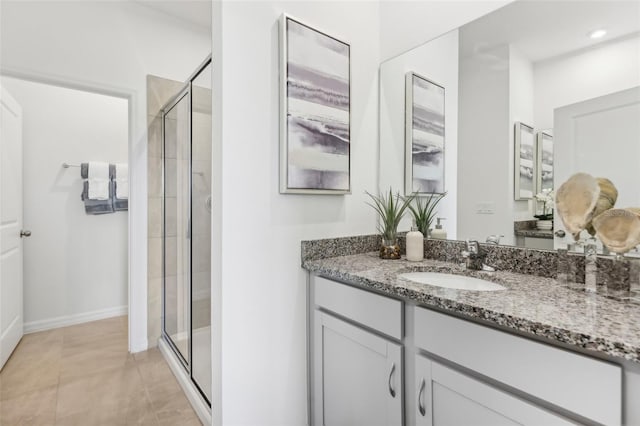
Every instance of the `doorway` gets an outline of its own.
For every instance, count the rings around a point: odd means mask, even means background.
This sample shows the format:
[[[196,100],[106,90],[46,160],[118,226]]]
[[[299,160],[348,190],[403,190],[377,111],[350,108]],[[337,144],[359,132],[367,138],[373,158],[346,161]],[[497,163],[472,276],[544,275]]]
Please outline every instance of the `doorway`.
[[[127,315],[129,271],[128,258],[128,177],[127,170],[129,146],[129,99],[89,91],[4,76],[1,83],[23,108],[23,185],[24,227],[31,235],[22,242],[24,253],[24,332],[30,333],[113,317]],[[87,208],[88,203],[82,200],[85,182],[81,165],[91,161],[114,165],[109,170],[108,199],[100,202],[109,208],[98,212]],[[120,186],[117,197],[122,201],[119,208],[114,208],[116,181]],[[110,173],[117,169],[121,171],[118,177]]]

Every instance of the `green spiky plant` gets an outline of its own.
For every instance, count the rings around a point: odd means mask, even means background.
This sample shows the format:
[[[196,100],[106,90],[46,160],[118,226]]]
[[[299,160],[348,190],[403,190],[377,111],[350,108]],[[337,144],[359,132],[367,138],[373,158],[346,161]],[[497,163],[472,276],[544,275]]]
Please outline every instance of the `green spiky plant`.
[[[398,191],[395,196],[390,187],[388,195],[383,194],[376,196],[366,191],[366,193],[373,201],[373,203],[366,203],[374,208],[380,217],[380,221],[378,225],[378,229],[381,234],[383,239],[389,241],[395,241],[397,237],[397,228],[404,214],[414,197],[415,196],[401,197]]]
[[[440,194],[432,194],[428,197],[418,197],[414,196],[411,198],[416,200],[415,205],[409,204],[408,207],[412,215],[418,229],[426,239],[432,223],[435,218],[437,212],[435,210],[439,202],[443,199],[447,192]]]

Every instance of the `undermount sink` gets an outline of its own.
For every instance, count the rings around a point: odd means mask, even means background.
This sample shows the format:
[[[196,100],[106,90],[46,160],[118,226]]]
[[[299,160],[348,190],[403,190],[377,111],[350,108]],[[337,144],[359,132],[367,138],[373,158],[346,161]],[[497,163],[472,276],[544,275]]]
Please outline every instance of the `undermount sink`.
[[[503,286],[492,282],[477,278],[467,276],[433,272],[411,272],[398,275],[400,277],[417,283],[446,288],[463,290],[482,291],[497,291],[507,289]]]

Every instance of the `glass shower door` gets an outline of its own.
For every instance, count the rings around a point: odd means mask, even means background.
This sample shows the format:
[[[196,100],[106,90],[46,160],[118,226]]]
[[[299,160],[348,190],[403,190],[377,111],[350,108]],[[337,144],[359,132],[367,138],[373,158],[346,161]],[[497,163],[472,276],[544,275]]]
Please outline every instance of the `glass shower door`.
[[[211,65],[207,65],[193,80],[191,85],[192,107],[192,255],[192,378],[210,402],[211,399],[211,240],[211,215],[212,103],[211,80]]]
[[[165,111],[164,122],[164,288],[164,333],[181,357],[184,364],[189,366],[191,353],[191,151],[190,98],[188,89]]]
[[[210,403],[212,386],[211,333],[211,233],[212,121],[211,60],[203,65],[178,96],[163,109],[164,219],[164,275],[163,336],[181,360],[192,381],[205,399]]]

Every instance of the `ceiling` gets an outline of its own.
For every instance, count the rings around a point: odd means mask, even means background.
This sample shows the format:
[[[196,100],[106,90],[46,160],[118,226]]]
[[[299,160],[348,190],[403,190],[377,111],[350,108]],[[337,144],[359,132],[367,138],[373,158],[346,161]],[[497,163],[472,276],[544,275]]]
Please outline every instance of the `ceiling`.
[[[193,25],[210,29],[212,16],[212,0],[132,0],[136,3],[156,10],[157,11],[167,14]]]
[[[533,62],[545,60],[612,40],[640,33],[640,0],[567,0],[559,1],[537,0],[521,0],[512,3],[463,27],[474,42],[469,48],[476,52],[509,43],[514,46]],[[607,35],[596,41],[588,37],[588,33],[599,28],[607,29]],[[472,52],[462,52],[467,55]]]

